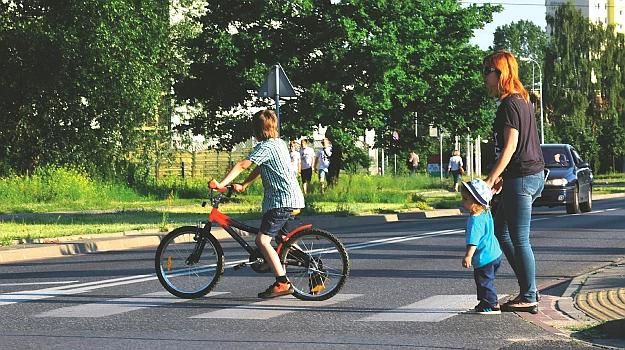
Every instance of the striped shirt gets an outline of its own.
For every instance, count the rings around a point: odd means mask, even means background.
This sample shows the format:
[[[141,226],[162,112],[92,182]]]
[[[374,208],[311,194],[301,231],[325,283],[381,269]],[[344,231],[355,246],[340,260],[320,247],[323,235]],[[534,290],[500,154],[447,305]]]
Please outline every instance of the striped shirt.
[[[247,159],[260,166],[260,175],[263,183],[264,191],[264,196],[262,204],[262,208],[263,214],[272,209],[283,208],[304,208],[304,198],[296,177],[296,173],[292,171],[289,152],[284,141],[278,138],[272,138],[259,143],[247,157]]]

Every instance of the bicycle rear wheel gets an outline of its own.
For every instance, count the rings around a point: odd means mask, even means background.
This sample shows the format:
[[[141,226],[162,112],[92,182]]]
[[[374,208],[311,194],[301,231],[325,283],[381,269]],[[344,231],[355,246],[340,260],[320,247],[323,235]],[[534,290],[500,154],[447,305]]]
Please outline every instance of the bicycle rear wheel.
[[[350,265],[349,257],[345,248],[338,238],[329,232],[318,229],[307,229],[293,235],[283,246],[279,253],[280,259],[284,266],[288,277],[295,290],[294,296],[299,299],[317,301],[326,300],[337,294],[345,284],[349,275]]]
[[[160,282],[166,290],[178,297],[189,299],[196,298],[206,295],[215,288],[224,272],[224,260],[223,251],[218,241],[210,234],[205,237],[198,237],[196,242],[197,227],[187,226],[175,229],[163,238],[156,252],[155,261],[156,273]]]

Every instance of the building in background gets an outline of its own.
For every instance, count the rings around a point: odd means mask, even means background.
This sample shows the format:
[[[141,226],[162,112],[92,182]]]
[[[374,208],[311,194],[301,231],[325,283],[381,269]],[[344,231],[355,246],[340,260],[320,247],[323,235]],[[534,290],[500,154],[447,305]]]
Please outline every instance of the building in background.
[[[574,4],[577,9],[582,11],[585,17],[589,18],[595,24],[601,23],[614,25],[617,32],[625,33],[625,0],[573,0]],[[545,0],[546,10],[546,15],[554,16],[556,7],[569,1],[564,0]],[[548,27],[547,33],[549,33],[549,29]]]

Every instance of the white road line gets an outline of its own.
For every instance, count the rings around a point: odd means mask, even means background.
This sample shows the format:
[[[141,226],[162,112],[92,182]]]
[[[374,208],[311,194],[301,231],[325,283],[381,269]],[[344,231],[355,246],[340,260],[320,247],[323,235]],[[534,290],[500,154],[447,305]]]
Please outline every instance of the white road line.
[[[115,299],[94,303],[65,307],[52,310],[35,315],[35,317],[53,317],[76,318],[80,317],[89,318],[93,318],[104,317],[142,309],[150,307],[157,307],[175,303],[184,302],[190,300],[178,298],[165,291],[157,292],[125,298]],[[227,292],[214,292],[207,295],[209,296],[227,294]]]
[[[299,300],[292,296],[281,297],[269,300],[241,306],[213,311],[193,316],[190,318],[213,319],[235,319],[258,320],[264,320],[280,316],[297,311],[301,311],[314,310],[318,308],[335,304],[361,296],[358,294],[337,294],[336,296],[324,301],[305,301]]]
[[[436,295],[414,303],[389,311],[375,314],[371,316],[358,320],[366,322],[438,322],[469,310],[477,304],[476,295]]]
[[[39,285],[48,285],[65,284],[76,283],[80,281],[57,281],[55,282],[39,282],[19,283],[10,283],[0,284],[0,287],[11,286],[18,286]]]

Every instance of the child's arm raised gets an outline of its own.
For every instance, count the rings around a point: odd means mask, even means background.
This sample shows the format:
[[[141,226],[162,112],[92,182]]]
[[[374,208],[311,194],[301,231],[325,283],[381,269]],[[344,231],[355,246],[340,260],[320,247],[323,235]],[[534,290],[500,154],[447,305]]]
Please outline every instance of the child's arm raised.
[[[235,189],[239,192],[244,192],[247,186],[254,182],[260,175],[260,166],[256,166],[245,180],[240,186],[240,190],[235,184]]]
[[[222,180],[222,181],[217,184],[218,189],[222,188],[234,180],[242,171],[246,169],[252,165],[252,161],[248,159],[243,159],[235,164],[231,170],[229,172]]]

